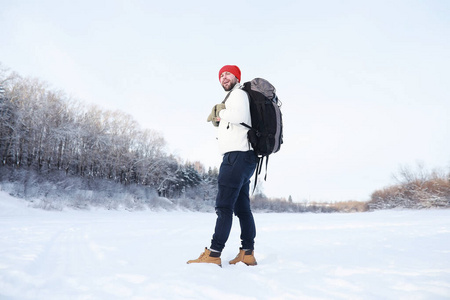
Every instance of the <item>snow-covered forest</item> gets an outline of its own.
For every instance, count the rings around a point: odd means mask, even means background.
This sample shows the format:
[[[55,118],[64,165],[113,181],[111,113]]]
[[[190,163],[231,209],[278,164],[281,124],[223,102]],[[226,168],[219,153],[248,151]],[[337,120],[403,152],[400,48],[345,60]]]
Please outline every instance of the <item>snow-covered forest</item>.
[[[195,190],[190,193],[203,198],[208,197],[208,191],[214,189],[217,169],[207,169],[199,162],[185,162],[165,151],[165,141],[161,134],[148,129],[142,129],[131,116],[119,111],[109,111],[93,106],[88,106],[78,101],[71,99],[62,92],[52,90],[44,83],[37,79],[24,78],[13,72],[8,71],[0,66],[0,153],[3,175],[15,176],[14,181],[21,181],[20,172],[27,170],[27,176],[35,172],[44,178],[55,181],[61,180],[65,176],[82,178],[87,185],[104,180],[124,186],[136,185],[148,188],[162,196],[171,198],[180,196],[189,188],[196,187],[204,191]]]

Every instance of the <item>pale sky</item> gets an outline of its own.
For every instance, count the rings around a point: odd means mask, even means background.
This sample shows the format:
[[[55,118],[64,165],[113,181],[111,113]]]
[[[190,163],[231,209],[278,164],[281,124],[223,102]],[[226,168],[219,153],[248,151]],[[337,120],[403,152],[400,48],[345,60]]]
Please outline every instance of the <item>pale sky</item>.
[[[392,176],[402,166],[414,167],[421,162],[428,168],[450,169],[450,1],[298,1],[194,1],[124,1],[0,0],[0,63],[23,76],[37,77],[78,100],[110,110],[120,110],[131,114],[141,126],[161,132],[167,142],[168,151],[185,160],[200,161],[206,166],[219,166],[221,161],[216,141],[216,130],[206,119],[213,105],[222,101],[225,95],[218,81],[218,71],[224,64],[237,64],[241,69],[243,82],[259,77],[267,79],[274,85],[283,104],[284,140],[281,150],[270,158],[267,182],[263,183],[263,190],[268,196],[293,197],[294,201],[323,201],[368,200],[372,192],[394,183]]]

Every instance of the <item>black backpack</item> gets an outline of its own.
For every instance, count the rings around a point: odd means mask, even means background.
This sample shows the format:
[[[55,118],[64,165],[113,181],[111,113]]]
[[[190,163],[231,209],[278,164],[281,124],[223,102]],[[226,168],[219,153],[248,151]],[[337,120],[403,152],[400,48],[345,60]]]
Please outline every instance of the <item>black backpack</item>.
[[[249,97],[252,126],[242,123],[240,124],[250,129],[247,135],[252,147],[259,158],[256,170],[255,181],[255,190],[257,181],[258,174],[260,174],[264,158],[266,158],[266,173],[264,179],[266,181],[268,160],[270,154],[278,152],[283,142],[283,131],[282,116],[280,108],[282,103],[277,97],[275,87],[266,80],[261,78],[256,78],[251,81],[244,83],[242,89],[247,92]]]

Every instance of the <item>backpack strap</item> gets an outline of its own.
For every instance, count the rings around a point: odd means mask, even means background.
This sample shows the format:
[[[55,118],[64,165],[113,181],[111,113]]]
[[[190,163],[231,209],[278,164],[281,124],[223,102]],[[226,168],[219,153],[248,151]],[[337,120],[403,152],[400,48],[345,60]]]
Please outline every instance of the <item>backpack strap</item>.
[[[224,105],[230,95],[232,91],[229,91],[226,96],[222,102]]]
[[[258,160],[257,165],[255,171],[254,187],[252,192],[252,196],[253,195],[256,188],[257,184],[258,175],[261,171],[263,157],[258,157]]]
[[[267,155],[268,156],[264,156],[258,157],[258,160],[255,172],[255,178],[254,187],[252,193],[253,194],[255,190],[256,189],[258,176],[261,172],[264,159],[265,158],[266,158],[265,175],[264,180],[266,181],[267,176],[267,172],[269,156]]]
[[[267,172],[268,166],[269,155],[267,155],[266,158],[265,174],[264,180],[266,181],[267,176]]]

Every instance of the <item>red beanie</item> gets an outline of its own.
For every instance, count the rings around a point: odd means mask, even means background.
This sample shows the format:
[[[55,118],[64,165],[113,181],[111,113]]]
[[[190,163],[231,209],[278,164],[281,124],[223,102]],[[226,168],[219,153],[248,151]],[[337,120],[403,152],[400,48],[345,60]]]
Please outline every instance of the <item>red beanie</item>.
[[[222,67],[219,72],[219,79],[220,81],[220,77],[223,72],[229,72],[233,74],[238,79],[239,83],[241,79],[241,72],[239,68],[237,66],[233,65],[226,65]]]

